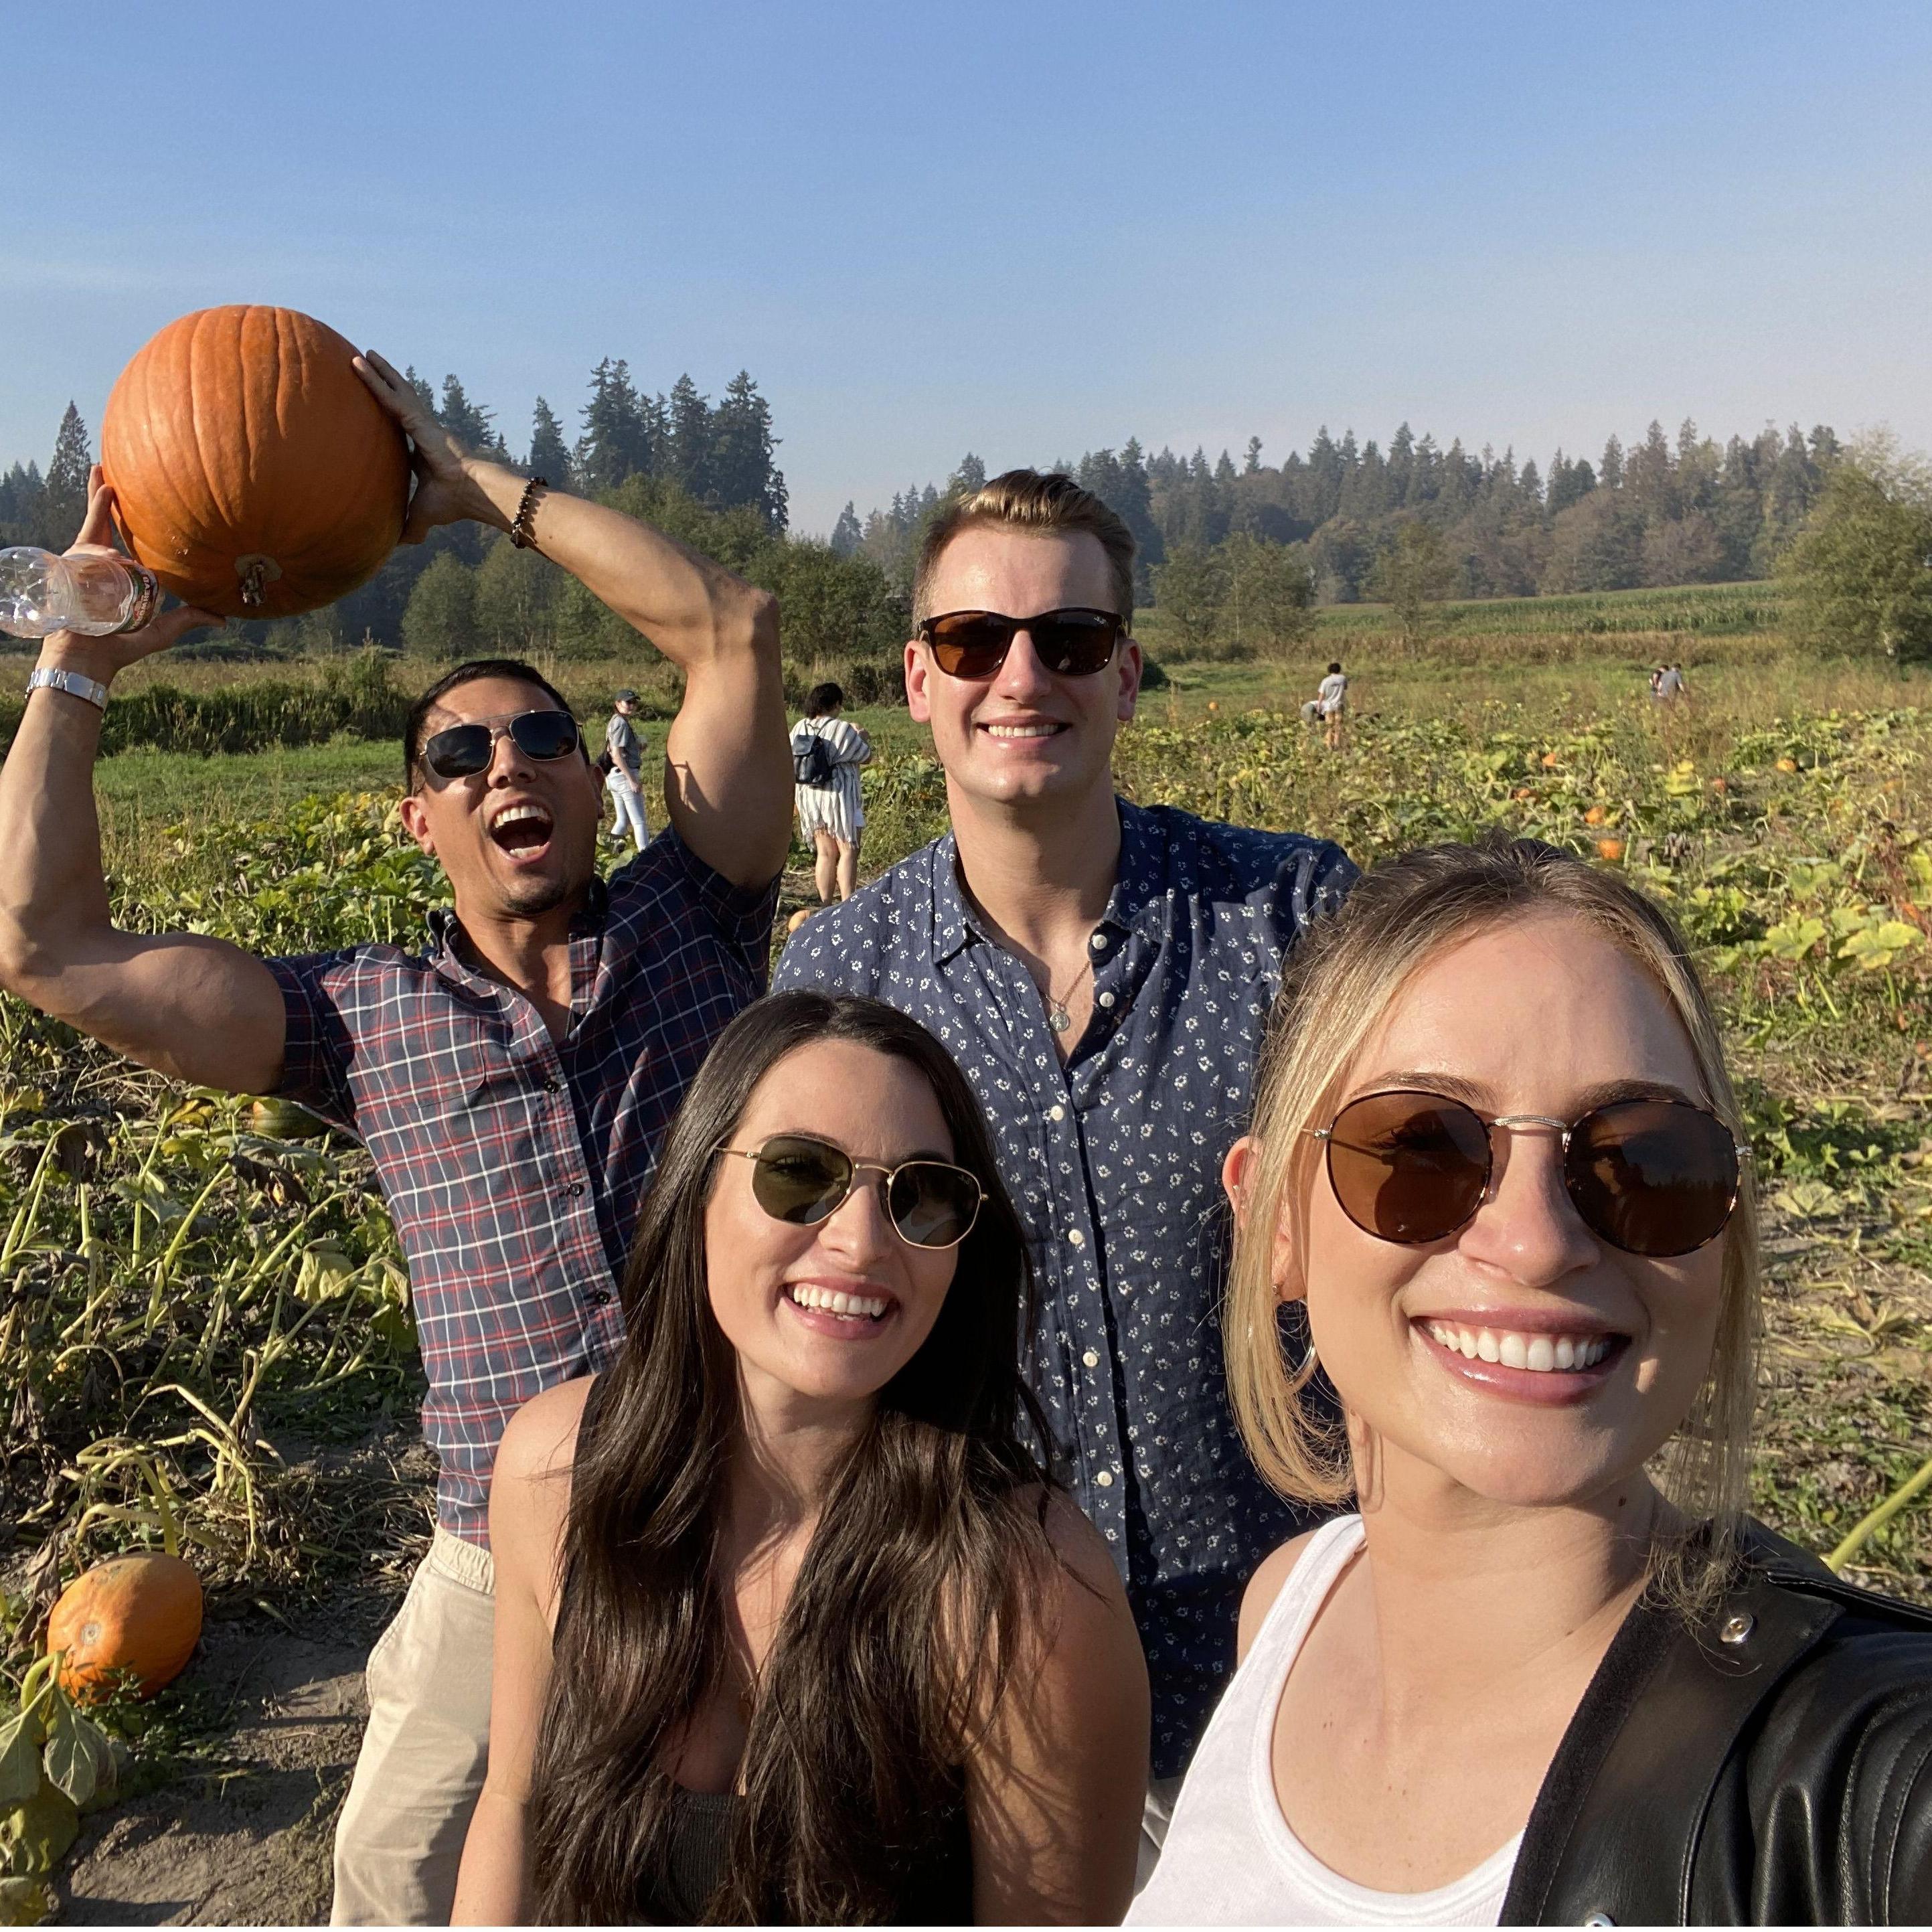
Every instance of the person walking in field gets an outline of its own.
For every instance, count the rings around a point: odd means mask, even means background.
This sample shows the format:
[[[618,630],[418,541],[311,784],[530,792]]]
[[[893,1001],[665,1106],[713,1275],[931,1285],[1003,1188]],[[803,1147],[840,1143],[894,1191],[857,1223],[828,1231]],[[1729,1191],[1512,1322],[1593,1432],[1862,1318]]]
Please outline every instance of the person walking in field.
[[[1330,750],[1340,749],[1344,740],[1348,681],[1340,662],[1331,662],[1318,688],[1316,702],[1324,727],[1324,743]]]
[[[1027,1365],[1082,1508],[1101,1532],[1132,1604],[1152,1678],[1154,1735],[1146,1854],[1156,1846],[1173,1786],[1232,1664],[1233,1610],[1247,1575],[1268,1547],[1309,1520],[1263,1488],[1238,1442],[1215,1337],[1226,1249],[1218,1169],[1244,1122],[1261,1036],[1286,955],[1354,876],[1337,847],[1315,838],[1207,822],[1172,807],[1140,807],[1117,796],[1110,764],[1116,735],[1136,704],[1142,658],[1132,635],[1134,538],[1118,515],[1067,476],[1018,470],[1000,477],[936,517],[920,550],[904,675],[913,719],[928,724],[946,778],[952,830],[800,929],[781,956],[776,985],[837,988],[885,1000],[921,1022],[958,1060],[992,1121],[1003,1178],[1028,1228],[1041,1286]]]
[[[858,727],[839,716],[844,695],[837,683],[826,681],[814,686],[807,696],[803,716],[790,731],[796,811],[801,836],[814,848],[814,880],[821,904],[849,898],[856,890],[860,846],[865,821],[860,771],[874,756],[871,742]]]
[[[610,835],[614,843],[621,844],[628,829],[637,851],[641,853],[650,838],[641,776],[645,746],[632,722],[637,700],[637,692],[627,688],[615,694],[613,713],[605,726],[606,752],[610,762],[605,784],[616,814]]]
[[[488,1746],[493,1598],[486,1502],[502,1426],[530,1396],[614,1360],[622,1336],[616,1285],[660,1138],[713,1038],[762,991],[790,807],[776,609],[771,597],[632,519],[472,456],[437,424],[390,364],[372,354],[355,366],[414,443],[417,480],[403,539],[471,519],[540,549],[648,638],[685,676],[685,698],[668,740],[670,830],[606,883],[596,876],[600,790],[576,720],[554,687],[527,664],[494,659],[456,667],[418,698],[404,726],[403,824],[448,876],[454,911],[436,914],[419,953],[380,944],[267,961],[206,935],[122,932],[111,922],[90,774],[115,676],[211,618],[179,610],[129,635],[49,638],[0,782],[0,985],[176,1079],[298,1101],[367,1145],[406,1257],[428,1384],[422,1422],[441,1464],[432,1547],[368,1663],[370,1720],[336,1834],[334,1916],[337,1923],[445,1923]],[[96,471],[82,546],[108,543],[113,503]]]

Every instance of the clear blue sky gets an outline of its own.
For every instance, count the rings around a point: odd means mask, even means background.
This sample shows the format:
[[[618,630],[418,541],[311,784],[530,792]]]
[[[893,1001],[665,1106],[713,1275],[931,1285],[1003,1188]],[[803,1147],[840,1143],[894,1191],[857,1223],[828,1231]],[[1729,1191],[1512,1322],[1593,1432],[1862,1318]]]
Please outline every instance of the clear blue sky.
[[[1274,460],[1325,424],[1384,439],[1398,422],[1544,459],[1689,415],[1720,435],[1784,419],[1894,427],[1910,444],[1930,446],[1932,9],[1919,4],[193,4],[8,0],[10,99],[0,124],[0,462],[47,456],[70,395],[94,428],[116,370],[148,333],[186,309],[241,299],[298,306],[437,379],[454,369],[521,449],[539,392],[574,425],[590,365],[611,353],[657,389],[687,369],[710,394],[748,366],[774,405],[798,530],[824,532],[848,496],[863,511],[908,483],[940,479],[969,448],[995,468],[1124,441],[1235,450],[1258,434]]]

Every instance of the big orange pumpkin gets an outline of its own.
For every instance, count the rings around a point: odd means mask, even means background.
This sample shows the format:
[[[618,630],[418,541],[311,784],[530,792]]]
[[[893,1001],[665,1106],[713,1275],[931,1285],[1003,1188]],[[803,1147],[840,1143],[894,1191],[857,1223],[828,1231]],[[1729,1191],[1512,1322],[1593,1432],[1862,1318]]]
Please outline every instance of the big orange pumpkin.
[[[400,539],[410,475],[404,436],[350,367],[354,346],[326,325],[293,310],[240,304],[193,313],[163,328],[128,363],[110,395],[101,424],[101,460],[132,551],[178,598],[227,616],[286,617],[332,602],[371,578]]]
[[[50,1614],[47,1630],[47,1650],[64,1653],[58,1673],[61,1684],[71,1695],[86,1697],[104,1694],[122,1672],[131,1672],[141,1696],[149,1696],[178,1675],[193,1653],[202,1626],[202,1592],[195,1570],[179,1557],[146,1552],[118,1557],[95,1565],[79,1576],[60,1597]]]

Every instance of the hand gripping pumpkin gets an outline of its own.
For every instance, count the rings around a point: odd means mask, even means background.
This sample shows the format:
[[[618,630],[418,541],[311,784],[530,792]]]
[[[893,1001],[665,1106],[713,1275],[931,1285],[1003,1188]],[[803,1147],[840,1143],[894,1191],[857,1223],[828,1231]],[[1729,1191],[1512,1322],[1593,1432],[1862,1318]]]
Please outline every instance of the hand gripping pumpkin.
[[[121,1672],[130,1672],[141,1696],[149,1696],[179,1674],[194,1650],[202,1625],[202,1592],[194,1569],[179,1557],[156,1553],[123,1556],[93,1566],[70,1585],[51,1611],[47,1628],[47,1650],[63,1653],[58,1672],[61,1684],[70,1694],[82,1698],[104,1694]]]
[[[110,395],[101,424],[102,466],[116,494],[123,530],[136,557],[182,600],[230,617],[292,616],[330,603],[368,580],[399,541],[409,495],[410,468],[404,436],[352,369],[352,344],[325,325],[292,309],[236,304],[190,314],[162,329],[128,363]]]

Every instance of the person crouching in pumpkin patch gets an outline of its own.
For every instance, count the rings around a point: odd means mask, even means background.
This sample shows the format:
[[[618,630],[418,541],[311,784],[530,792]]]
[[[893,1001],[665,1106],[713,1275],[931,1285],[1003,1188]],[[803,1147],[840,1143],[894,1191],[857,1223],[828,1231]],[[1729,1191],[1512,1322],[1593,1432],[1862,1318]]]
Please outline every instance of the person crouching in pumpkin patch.
[[[434,916],[421,951],[376,944],[268,960],[204,934],[122,932],[111,921],[91,782],[108,688],[118,673],[214,619],[188,608],[126,634],[50,637],[18,730],[0,777],[0,986],[146,1065],[188,1082],[296,1100],[367,1144],[406,1253],[428,1384],[423,1424],[441,1463],[433,1545],[369,1661],[370,1722],[337,1832],[335,1923],[447,1923],[464,1838],[486,1768],[494,1614],[487,1502],[497,1440],[512,1414],[544,1389],[614,1364],[622,1337],[616,1285],[660,1138],[713,1039],[761,990],[793,799],[773,599],[636,520],[472,454],[438,424],[388,363],[371,353],[354,368],[412,442],[416,481],[401,539],[470,520],[536,547],[646,636],[684,676],[686,696],[668,740],[668,830],[606,883],[596,875],[602,788],[566,700],[532,668],[510,659],[461,664],[422,694],[405,725],[404,826],[447,874],[454,909]],[[98,470],[79,548],[110,544],[115,502]]]

